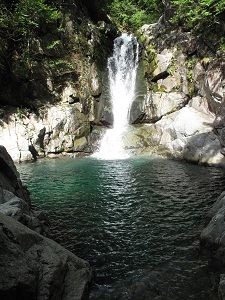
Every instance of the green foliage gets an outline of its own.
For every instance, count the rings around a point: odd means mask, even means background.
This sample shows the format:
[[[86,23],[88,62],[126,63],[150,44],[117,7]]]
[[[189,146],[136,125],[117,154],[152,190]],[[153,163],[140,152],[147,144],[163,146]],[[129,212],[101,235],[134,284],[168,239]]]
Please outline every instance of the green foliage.
[[[39,50],[38,45],[35,45],[35,41],[39,42],[42,36],[49,34],[54,35],[54,41],[50,40],[49,45],[45,45],[48,51],[60,45],[60,35],[58,31],[61,14],[60,9],[56,7],[58,0],[53,1],[43,0],[0,0],[0,79],[1,83],[0,90],[0,103],[13,103],[13,105],[23,104],[27,104],[33,96],[32,84],[35,84],[32,78],[32,69],[38,62],[42,58],[42,54]],[[26,92],[26,97],[23,96]]]
[[[176,25],[180,25],[185,30],[191,31],[201,36],[210,49],[215,53],[219,47],[222,51],[224,48],[222,45],[224,44],[225,26],[224,20],[225,18],[225,0],[215,1],[217,0],[170,0],[176,12],[175,16],[170,20]]]
[[[47,69],[51,70],[52,74],[54,74],[54,76],[60,76],[64,74],[65,72],[74,71],[74,70],[76,66],[76,62],[75,61],[71,62],[67,60],[59,58],[54,58],[56,59],[46,60],[45,60],[44,64],[47,68]]]
[[[168,73],[172,76],[174,76],[174,74],[177,70],[177,62],[175,58],[176,57],[172,57],[170,65],[168,69]]]
[[[139,27],[145,24],[153,23],[157,21],[161,15],[163,11],[163,6],[161,0],[151,0],[153,1],[145,0],[111,0],[105,5],[105,10],[109,15],[112,20],[120,30],[124,30],[133,31],[137,30]]]
[[[197,62],[197,58],[194,57],[189,59],[185,62],[187,69],[187,74],[188,88],[189,94],[192,96],[194,96],[194,83],[193,78],[194,70],[194,66],[195,66]]]
[[[24,118],[28,118],[26,117],[28,116],[30,112],[29,109],[25,108],[21,109],[23,108],[17,107],[16,112],[16,117],[20,120],[22,121]]]
[[[0,28],[3,29],[7,28],[9,26],[10,22],[10,14],[6,7],[4,6],[6,5],[0,4]]]
[[[46,3],[46,0],[22,0],[8,8],[3,4],[0,5],[0,30],[4,31],[5,35],[8,35],[8,38],[16,39],[28,36],[30,32],[36,32],[40,33],[41,31],[46,30],[45,31],[61,17],[61,12],[53,6]]]
[[[198,33],[202,34],[206,36],[209,35],[208,37],[210,40],[213,36],[219,38],[223,36],[225,32],[224,20],[225,16],[225,0],[215,1],[217,0],[197,0],[199,1],[191,0],[171,0],[172,4],[173,4],[176,11],[176,14],[172,20],[173,23],[178,23],[182,25],[187,30],[192,30]],[[211,41],[214,43],[216,41]]]
[[[45,3],[47,1],[43,0],[23,0],[18,3],[15,6],[13,23],[14,27],[18,29],[18,30],[22,35],[26,35],[29,31],[40,29],[44,23],[45,25],[54,23],[59,19],[61,15],[59,11],[55,8]]]
[[[1,44],[0,59],[0,69],[5,60],[6,64],[10,61],[20,60],[20,65],[28,65],[32,55],[32,51],[30,49],[30,38],[51,32],[56,34],[58,29],[57,22],[61,17],[61,13],[55,6],[48,4],[46,0],[21,0],[19,1],[12,1],[12,3],[8,5],[0,4],[0,40]],[[46,48],[51,49],[60,44],[60,40],[57,39]]]
[[[54,49],[55,47],[56,46],[61,44],[61,41],[60,40],[56,40],[54,41],[46,47],[48,48],[46,49]]]

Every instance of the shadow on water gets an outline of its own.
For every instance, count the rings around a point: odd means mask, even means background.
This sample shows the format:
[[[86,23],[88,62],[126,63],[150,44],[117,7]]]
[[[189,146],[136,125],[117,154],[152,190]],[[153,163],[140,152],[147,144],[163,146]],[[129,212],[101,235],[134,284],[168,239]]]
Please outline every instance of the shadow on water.
[[[110,161],[98,160],[90,158],[68,159],[38,161],[34,164],[20,164],[19,169],[23,181],[27,184],[31,192],[33,203],[40,208],[46,210],[51,220],[53,238],[75,254],[89,261],[96,273],[95,285],[90,296],[91,300],[112,299],[154,299],[160,295],[164,299],[217,299],[217,294],[214,288],[214,284],[210,277],[206,259],[198,253],[198,237],[204,225],[205,215],[223,188],[225,181],[224,170],[217,168],[192,165],[186,163],[155,158],[139,158]]]

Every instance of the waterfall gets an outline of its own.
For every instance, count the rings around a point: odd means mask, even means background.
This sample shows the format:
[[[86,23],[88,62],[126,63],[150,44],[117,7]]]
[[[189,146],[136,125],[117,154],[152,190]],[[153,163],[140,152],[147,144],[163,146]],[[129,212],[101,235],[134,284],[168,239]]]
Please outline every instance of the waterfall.
[[[129,124],[129,117],[131,105],[135,96],[135,89],[136,77],[138,62],[138,57],[139,47],[135,36],[124,33],[120,37],[116,38],[114,42],[113,56],[108,59],[108,70],[111,104],[112,102],[113,123],[113,127],[107,130],[101,141],[99,151],[93,156],[103,159],[120,159],[127,158],[128,156],[125,151],[123,141],[123,136]]]

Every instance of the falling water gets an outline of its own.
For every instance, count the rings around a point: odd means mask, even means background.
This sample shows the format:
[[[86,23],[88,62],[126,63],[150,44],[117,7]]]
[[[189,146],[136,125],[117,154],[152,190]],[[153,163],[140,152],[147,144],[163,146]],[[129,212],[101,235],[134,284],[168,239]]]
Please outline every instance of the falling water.
[[[108,67],[110,91],[114,123],[113,121],[113,128],[107,130],[101,141],[99,150],[95,155],[95,157],[106,159],[121,159],[129,157],[125,152],[123,141],[123,136],[128,126],[131,105],[134,99],[137,68],[138,64],[138,44],[134,36],[123,33],[122,36],[115,39],[114,44],[113,56],[108,59]]]

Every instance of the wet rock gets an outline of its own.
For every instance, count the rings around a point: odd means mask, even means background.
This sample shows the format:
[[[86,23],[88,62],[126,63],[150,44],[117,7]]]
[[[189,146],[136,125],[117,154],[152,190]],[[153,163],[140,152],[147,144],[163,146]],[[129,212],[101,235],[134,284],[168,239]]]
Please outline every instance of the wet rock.
[[[155,150],[159,142],[159,138],[156,132],[155,131],[154,125],[150,124],[139,124],[137,125],[129,126],[126,132],[123,137],[123,141],[125,145],[125,151],[131,155],[149,155],[155,153]]]
[[[155,300],[171,300],[170,295],[169,289],[167,285],[164,281],[164,279],[160,272],[151,272],[147,275],[145,274],[131,281],[129,289],[125,290],[126,291],[120,293],[118,299],[124,300],[128,297],[132,300],[137,300],[141,299],[146,300],[150,299]]]
[[[222,192],[220,196],[217,199],[207,216],[209,220],[208,224],[201,233],[200,238],[201,246],[203,250],[207,249],[210,254],[210,261],[214,263],[216,267],[213,268],[218,272],[216,273],[221,273],[219,282],[218,291],[219,299],[224,300],[225,298],[225,276],[223,272],[225,264],[225,192]]]
[[[46,235],[48,235],[49,229],[49,222],[47,218],[44,213],[39,211],[35,211],[31,209],[31,200],[27,188],[23,186],[18,172],[12,159],[9,155],[4,147],[0,145],[0,208],[0,212],[11,217],[39,233]]]

